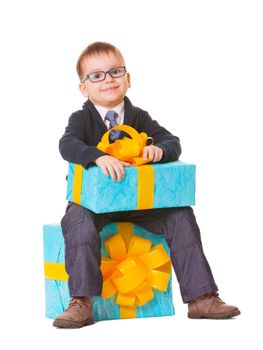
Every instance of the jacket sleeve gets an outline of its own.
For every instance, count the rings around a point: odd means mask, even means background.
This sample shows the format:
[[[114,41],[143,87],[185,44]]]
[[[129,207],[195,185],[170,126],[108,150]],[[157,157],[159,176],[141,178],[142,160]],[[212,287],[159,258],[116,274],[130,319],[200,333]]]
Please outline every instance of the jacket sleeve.
[[[141,131],[147,133],[147,135],[152,137],[154,141],[154,145],[162,149],[163,151],[163,157],[159,163],[163,163],[178,160],[181,153],[181,148],[180,141],[178,137],[173,135],[167,130],[163,127],[158,124],[158,122],[152,119],[146,111],[142,119]]]
[[[64,159],[69,162],[80,164],[86,169],[90,163],[99,157],[107,154],[95,148],[97,146],[90,146],[85,143],[85,133],[86,127],[85,122],[82,115],[76,112],[72,114],[70,118],[64,134],[59,141],[59,150],[63,158]]]

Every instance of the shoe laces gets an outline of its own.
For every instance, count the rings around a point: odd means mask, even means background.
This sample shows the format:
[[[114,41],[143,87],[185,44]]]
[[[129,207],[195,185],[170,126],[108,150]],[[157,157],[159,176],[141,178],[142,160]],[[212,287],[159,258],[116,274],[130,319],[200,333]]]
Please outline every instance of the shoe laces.
[[[76,306],[81,306],[79,307],[84,308],[83,302],[79,299],[75,298],[72,298],[69,303],[69,305],[67,309],[68,310]]]
[[[219,294],[218,292],[214,292],[214,293],[209,294],[206,296],[210,299],[213,299],[212,304],[212,305],[216,303],[216,304],[220,304],[224,303],[220,297],[219,298]]]
[[[215,300],[216,300],[221,303],[224,303],[221,298],[220,298],[218,293],[216,293],[218,292],[214,293]]]
[[[197,300],[208,299],[214,299],[219,301],[222,302],[222,301],[219,297],[219,293],[217,292],[210,292],[212,293],[205,294],[197,298]]]

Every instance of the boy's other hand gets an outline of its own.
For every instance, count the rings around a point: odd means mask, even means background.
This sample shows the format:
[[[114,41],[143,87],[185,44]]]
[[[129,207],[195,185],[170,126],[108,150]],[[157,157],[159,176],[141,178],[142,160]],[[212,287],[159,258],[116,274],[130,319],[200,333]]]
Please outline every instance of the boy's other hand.
[[[146,160],[149,158],[151,158],[151,162],[155,163],[161,160],[163,156],[163,151],[162,149],[158,147],[153,145],[149,145],[149,146],[144,147],[143,152],[143,159]]]
[[[121,181],[124,177],[124,166],[130,166],[130,163],[125,162],[121,161],[114,157],[106,155],[102,156],[101,156],[94,161],[96,165],[100,167],[105,175],[107,176],[111,176],[112,180],[116,180]]]

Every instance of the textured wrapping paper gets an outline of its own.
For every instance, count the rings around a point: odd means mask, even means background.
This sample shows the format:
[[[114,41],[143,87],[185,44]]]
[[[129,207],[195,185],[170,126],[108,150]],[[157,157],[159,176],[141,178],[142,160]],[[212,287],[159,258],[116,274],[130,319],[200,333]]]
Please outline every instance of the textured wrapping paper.
[[[105,176],[100,168],[94,165],[86,169],[77,164],[69,163],[67,187],[67,200],[77,203],[97,213],[131,210],[176,207],[195,205],[195,165],[186,163],[179,161],[162,164],[157,164],[125,167],[125,175],[122,181],[114,181],[109,177]]]
[[[45,286],[46,308],[46,316],[50,318],[55,318],[64,311],[67,306],[70,299],[67,282],[67,275],[64,268],[64,241],[60,225],[55,224],[53,225],[44,225],[44,249],[45,271]],[[174,309],[172,295],[172,276],[170,271],[167,281],[166,291],[158,290],[158,287],[152,288],[153,298],[141,306],[134,306],[135,314],[128,314],[122,311],[122,307],[116,303],[117,298],[116,294],[107,299],[100,296],[93,297],[93,307],[94,317],[96,321],[124,318],[130,318],[134,317],[139,318],[144,317],[165,316],[174,315]],[[156,247],[160,247],[164,248],[164,254],[169,255],[169,249],[163,235],[154,234],[147,231],[138,226],[128,223],[124,223],[125,227],[127,227],[131,234],[137,237],[144,238],[144,241],[151,240],[151,252]],[[123,223],[113,223],[104,227],[100,234],[101,236],[102,246],[101,250],[102,256],[109,260],[110,257],[107,250],[106,245],[109,240],[117,235],[120,228]],[[171,267],[170,258],[168,263],[156,270],[160,274],[166,274],[161,271],[167,271],[167,265]]]

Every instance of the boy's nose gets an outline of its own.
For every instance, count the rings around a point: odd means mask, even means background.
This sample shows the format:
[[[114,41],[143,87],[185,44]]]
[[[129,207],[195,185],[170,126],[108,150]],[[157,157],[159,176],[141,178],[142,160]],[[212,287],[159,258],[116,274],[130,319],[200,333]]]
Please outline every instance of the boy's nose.
[[[115,79],[113,78],[112,78],[110,74],[108,73],[110,72],[107,72],[105,78],[106,81],[111,81]]]

